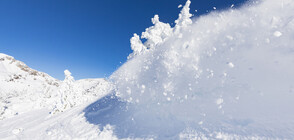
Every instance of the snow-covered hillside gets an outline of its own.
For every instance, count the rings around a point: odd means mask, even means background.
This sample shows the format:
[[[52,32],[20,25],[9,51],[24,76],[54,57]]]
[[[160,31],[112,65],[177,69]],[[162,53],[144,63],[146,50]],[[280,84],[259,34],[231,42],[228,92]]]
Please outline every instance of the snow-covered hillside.
[[[1,53],[0,58],[0,119],[8,118],[36,109],[40,109],[45,108],[52,109],[51,113],[61,112],[70,108],[77,105],[94,100],[102,96],[108,92],[112,88],[110,84],[103,79],[85,79],[74,81],[73,77],[70,75],[68,70],[65,71],[67,75],[64,81],[60,81],[52,77],[45,73],[36,71],[36,70],[30,68],[22,62],[15,59],[11,56]]]
[[[0,102],[0,106],[1,110],[0,119],[11,117],[30,110],[38,108],[47,107],[50,103],[50,101],[45,99],[51,98],[53,92],[57,90],[61,82],[53,78],[47,74],[40,72],[30,68],[21,61],[16,60],[12,57],[1,53],[0,56],[0,96],[1,94]]]
[[[129,55],[128,61],[110,76],[108,81],[101,79],[91,79],[75,81],[68,70],[65,71],[65,81],[59,81],[45,74],[31,69],[7,55],[1,54],[0,61],[1,86],[0,86],[2,110],[0,125],[0,138],[23,139],[142,139],[294,139],[294,46],[294,15],[294,0],[259,0],[250,2],[239,9],[232,7],[223,11],[216,11],[206,15],[192,19],[189,6],[192,1],[188,0],[183,7],[174,27],[160,21],[159,16],[155,15],[152,19],[153,26],[146,29],[141,35],[135,34],[130,40],[133,53]]]

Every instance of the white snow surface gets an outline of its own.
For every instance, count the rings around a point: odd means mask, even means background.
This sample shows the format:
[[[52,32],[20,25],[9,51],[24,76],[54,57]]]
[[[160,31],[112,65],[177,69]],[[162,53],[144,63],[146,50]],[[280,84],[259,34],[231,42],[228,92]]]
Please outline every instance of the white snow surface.
[[[294,0],[260,0],[249,2],[239,9],[232,8],[221,11],[215,11],[209,14],[192,19],[189,10],[190,0],[188,0],[181,11],[174,27],[159,21],[159,16],[155,15],[152,19],[153,26],[146,29],[141,35],[135,34],[131,40],[131,47],[134,52],[128,57],[128,61],[110,76],[108,80],[102,79],[86,79],[75,81],[68,70],[65,71],[65,81],[59,81],[46,74],[31,69],[22,63],[4,54],[0,54],[0,99],[1,103],[0,138],[13,139],[131,139],[292,139],[294,135],[294,113],[292,107],[294,103],[294,39]],[[140,38],[147,39],[143,43]]]

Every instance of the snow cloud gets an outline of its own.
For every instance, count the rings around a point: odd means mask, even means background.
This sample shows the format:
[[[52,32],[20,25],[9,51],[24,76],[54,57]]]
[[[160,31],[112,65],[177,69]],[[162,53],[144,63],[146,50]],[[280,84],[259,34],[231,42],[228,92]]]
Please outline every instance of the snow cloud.
[[[117,126],[118,137],[127,137],[131,134],[136,137],[153,136],[157,138],[171,138],[175,137],[188,138],[200,136],[211,138],[229,137],[238,138],[242,136],[249,138],[275,137],[289,138],[293,137],[294,125],[293,119],[294,113],[290,110],[294,102],[294,73],[294,49],[293,45],[294,27],[294,2],[290,0],[279,1],[275,0],[265,0],[250,2],[239,9],[230,8],[225,11],[211,13],[207,15],[192,19],[189,10],[190,0],[188,0],[183,7],[174,27],[159,21],[159,16],[155,15],[152,21],[154,25],[146,29],[141,36],[135,34],[131,41],[131,45],[134,52],[126,63],[110,77],[116,87],[116,91],[113,95],[119,98],[106,97],[106,101],[116,102],[123,108],[128,108],[120,113],[115,113],[120,120],[108,122]],[[144,38],[148,40],[143,43],[140,39]]]

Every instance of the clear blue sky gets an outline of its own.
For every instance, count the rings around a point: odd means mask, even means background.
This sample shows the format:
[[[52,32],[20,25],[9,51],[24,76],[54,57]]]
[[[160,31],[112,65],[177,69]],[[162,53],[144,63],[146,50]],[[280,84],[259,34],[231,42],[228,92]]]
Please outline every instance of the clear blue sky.
[[[135,32],[139,34],[151,25],[151,19],[155,13],[159,15],[161,21],[172,24],[178,16],[180,9],[176,8],[180,4],[184,5],[187,0],[89,0],[0,0],[0,52],[14,56],[15,58],[24,62],[29,66],[37,70],[45,72],[54,77],[62,80],[64,78],[63,73],[64,69],[69,69],[73,74],[76,79],[107,77],[123,63],[126,61],[126,58],[131,51],[129,40]],[[215,7],[219,9],[230,7],[233,4],[238,5],[246,0],[191,0],[191,13],[197,16],[204,14],[210,11]],[[198,12],[194,12],[197,8]]]

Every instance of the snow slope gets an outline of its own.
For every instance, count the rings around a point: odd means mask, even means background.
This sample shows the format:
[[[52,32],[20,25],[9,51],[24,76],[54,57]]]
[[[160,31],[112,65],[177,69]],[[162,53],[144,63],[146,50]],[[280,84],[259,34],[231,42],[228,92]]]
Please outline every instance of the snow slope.
[[[59,86],[61,82],[53,78],[47,74],[34,70],[25,65],[23,62],[16,60],[12,57],[1,53],[0,56],[0,98],[0,119],[11,117],[20,113],[26,112],[32,109],[46,107],[50,104],[50,101],[45,99],[52,97],[52,92],[56,91]]]
[[[52,110],[48,112],[55,113],[62,112],[74,106],[82,104],[86,102],[92,101],[102,96],[112,89],[112,85],[104,79],[84,79],[75,81],[68,70],[65,71],[66,76],[64,81],[60,81],[52,77],[45,73],[36,71],[36,70],[30,68],[22,62],[14,59],[13,57],[0,53],[0,58],[0,119],[9,118],[32,110],[46,108]]]
[[[10,118],[0,121],[0,139],[37,139],[35,140],[44,139],[59,140],[82,139],[99,139],[103,140],[112,139],[116,139],[113,133],[111,126],[105,126],[104,131],[100,131],[98,127],[94,125],[90,124],[86,121],[83,113],[81,113],[85,105],[80,105],[73,108],[65,112],[57,114],[52,116],[48,115],[48,109],[40,109],[29,111],[23,114],[18,115],[12,118]]]
[[[101,78],[99,79],[83,79],[75,81],[68,70],[65,70],[65,81],[60,81],[55,79],[45,73],[39,72],[26,66],[23,62],[16,60],[12,57],[2,53],[0,53],[0,106],[1,110],[0,119],[0,139],[72,139],[77,138],[98,139],[109,139],[109,137],[116,138],[112,134],[111,126],[106,126],[103,132],[100,131],[97,126],[92,125],[87,122],[82,112],[83,109],[92,102],[104,96],[112,90],[113,88],[112,84]]]

